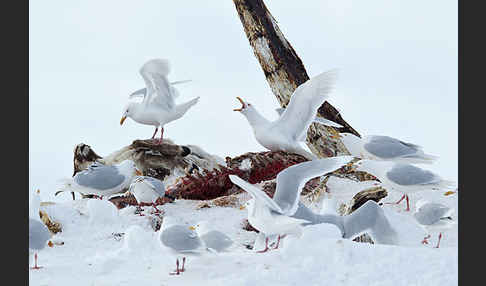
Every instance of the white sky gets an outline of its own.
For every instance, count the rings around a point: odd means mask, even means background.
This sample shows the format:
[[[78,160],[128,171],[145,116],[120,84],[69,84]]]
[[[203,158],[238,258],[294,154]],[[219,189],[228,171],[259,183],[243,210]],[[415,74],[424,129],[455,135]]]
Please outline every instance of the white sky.
[[[246,119],[232,109],[239,106],[235,97],[239,96],[252,103],[269,119],[277,118],[274,110],[278,105],[253,54],[232,1],[29,1],[29,192],[40,187],[43,199],[58,200],[70,198],[69,193],[53,198],[58,179],[71,176],[73,171],[73,148],[81,141],[91,146],[99,155],[104,156],[129,144],[135,139],[150,138],[154,127],[137,124],[129,118],[122,127],[119,121],[129,93],[145,86],[138,70],[150,58],[168,58],[173,66],[169,80],[193,79],[191,83],[178,86],[181,95],[177,101],[185,101],[201,95],[200,102],[181,119],[166,125],[165,135],[179,144],[196,144],[211,153],[223,156],[235,156],[246,152],[264,150],[255,140]],[[457,1],[446,0],[410,1],[350,1],[267,1],[266,5],[278,22],[280,28],[302,60],[310,77],[334,67],[340,70],[338,81],[329,101],[342,111],[344,119],[362,134],[388,135],[423,146],[426,152],[441,157],[434,165],[421,165],[448,179],[457,181],[458,147],[457,79],[458,57]]]

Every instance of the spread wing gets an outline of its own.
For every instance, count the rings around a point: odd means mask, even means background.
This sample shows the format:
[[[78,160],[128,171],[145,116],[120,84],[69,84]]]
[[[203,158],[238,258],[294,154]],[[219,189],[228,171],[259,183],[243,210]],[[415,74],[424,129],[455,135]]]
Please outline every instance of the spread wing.
[[[289,104],[282,114],[280,118],[275,121],[275,128],[278,128],[287,133],[288,137],[296,141],[302,138],[306,133],[308,128],[315,118],[318,109],[325,101],[328,97],[337,74],[337,70],[331,70],[320,74],[310,79],[296,88],[291,97]]]
[[[247,182],[239,177],[235,175],[229,175],[230,180],[244,190],[250,194],[255,200],[259,200],[265,203],[270,209],[279,213],[282,213],[282,211],[278,204],[274,203],[276,202],[270,198],[266,193],[262,191],[258,188]]]
[[[340,156],[338,157],[334,157],[314,160],[305,162],[289,167],[282,171],[277,176],[277,182],[276,191],[273,200],[282,210],[284,214],[291,216],[297,211],[300,194],[306,182],[311,179],[333,171],[343,166],[354,158],[351,156]]]
[[[168,110],[172,110],[175,106],[174,97],[174,90],[171,86],[167,78],[170,69],[168,60],[162,59],[153,59],[144,64],[140,70],[140,74],[141,74],[145,82],[147,90],[146,96],[144,97],[143,104],[155,104],[159,105]]]

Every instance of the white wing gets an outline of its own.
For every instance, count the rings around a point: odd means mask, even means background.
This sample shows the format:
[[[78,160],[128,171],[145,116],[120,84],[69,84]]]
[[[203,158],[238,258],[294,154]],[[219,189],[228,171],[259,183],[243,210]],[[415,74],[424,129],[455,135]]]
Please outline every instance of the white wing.
[[[275,121],[274,126],[279,129],[287,133],[289,137],[296,141],[302,138],[310,125],[314,121],[318,109],[326,100],[337,75],[337,70],[331,70],[320,74],[310,79],[296,88],[291,97],[289,104],[279,119]]]
[[[316,115],[313,122],[333,127],[342,128],[343,126],[337,123],[326,119],[321,117],[317,117]],[[285,110],[285,108],[276,108],[275,110],[279,115],[280,116]],[[303,138],[305,139],[305,135]]]
[[[175,105],[173,94],[173,91],[167,78],[170,69],[168,60],[162,59],[153,59],[144,64],[140,70],[140,74],[141,74],[146,84],[147,92],[143,102],[145,104],[157,104],[169,110],[173,109]]]
[[[174,85],[181,84],[193,81],[191,80],[183,80],[179,81],[175,81],[170,83],[171,87],[173,90],[172,94],[174,99],[178,97],[179,95],[178,91],[172,86]],[[129,95],[129,98],[136,97],[145,97],[147,94],[147,88],[143,88],[134,92]]]
[[[252,197],[265,203],[270,209],[279,213],[282,213],[282,211],[278,204],[275,203],[267,194],[251,184],[246,181],[235,175],[229,175],[230,180],[244,190],[249,193]]]
[[[147,92],[147,88],[143,88],[141,89],[140,89],[136,91],[129,95],[129,98],[140,97],[145,97]]]
[[[305,162],[286,168],[277,175],[277,182],[276,191],[273,200],[282,209],[283,214],[291,216],[297,211],[300,194],[306,182],[311,179],[333,171],[343,166],[353,159],[353,156],[341,156],[335,157],[314,160]]]

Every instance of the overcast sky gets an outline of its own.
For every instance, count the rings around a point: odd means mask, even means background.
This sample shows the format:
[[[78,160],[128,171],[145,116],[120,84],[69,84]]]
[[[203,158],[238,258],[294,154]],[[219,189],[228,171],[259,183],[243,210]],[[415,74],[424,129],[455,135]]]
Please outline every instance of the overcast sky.
[[[154,129],[127,119],[123,126],[118,125],[129,93],[145,86],[138,71],[145,61],[154,58],[168,58],[172,66],[170,81],[192,78],[193,82],[178,86],[181,95],[178,102],[200,96],[201,100],[180,119],[167,125],[163,134],[179,144],[196,144],[208,152],[222,156],[236,156],[246,152],[265,150],[256,141],[246,119],[232,109],[240,106],[234,97],[239,96],[253,104],[270,120],[278,117],[274,111],[278,104],[251,49],[232,1],[49,1],[29,1],[29,192],[40,187],[43,199],[62,200],[71,196],[66,194],[53,198],[58,179],[71,176],[73,171],[73,149],[79,143],[87,143],[102,157],[129,144],[134,140],[151,137]],[[441,157],[434,165],[421,165],[448,179],[457,181],[458,147],[457,79],[458,57],[457,1],[446,0],[410,1],[360,1],[356,0],[296,1],[266,0],[266,5],[277,21],[280,28],[304,63],[309,77],[335,67],[341,71],[329,102],[341,110],[344,119],[362,134],[388,135],[423,146],[426,152]]]

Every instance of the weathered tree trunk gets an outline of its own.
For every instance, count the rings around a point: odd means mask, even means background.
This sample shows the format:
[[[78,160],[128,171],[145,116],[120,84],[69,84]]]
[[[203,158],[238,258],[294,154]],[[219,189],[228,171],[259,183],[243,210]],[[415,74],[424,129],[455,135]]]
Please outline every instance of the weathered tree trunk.
[[[248,39],[253,49],[255,55],[259,61],[268,82],[273,92],[282,107],[286,107],[294,90],[300,85],[309,79],[302,62],[292,47],[279,29],[275,20],[267,9],[262,0],[233,0]],[[338,137],[335,129],[331,127],[327,127],[319,124],[313,123],[309,128],[307,135],[307,144],[314,154],[320,157],[330,157],[349,153]],[[341,132],[350,132],[360,137],[359,133],[355,130],[344,120],[336,109],[326,101],[319,109],[317,115],[341,124],[344,128],[335,128]]]

